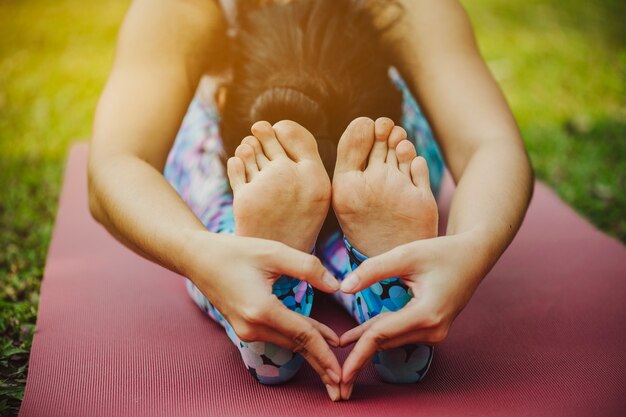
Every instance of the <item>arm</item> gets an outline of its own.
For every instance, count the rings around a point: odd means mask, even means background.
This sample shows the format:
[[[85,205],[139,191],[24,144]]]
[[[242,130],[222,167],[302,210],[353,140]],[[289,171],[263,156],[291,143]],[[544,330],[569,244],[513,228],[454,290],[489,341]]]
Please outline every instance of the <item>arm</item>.
[[[225,24],[216,5],[209,1],[190,1],[160,0],[158,5],[146,0],[138,0],[131,5],[120,32],[114,65],[98,105],[90,148],[88,171],[90,209],[94,217],[108,229],[113,235],[139,254],[177,272],[184,272],[183,258],[175,256],[188,240],[186,234],[205,230],[203,226],[161,174],[168,153],[202,73],[209,67],[209,51],[218,49],[214,44],[224,38]]]
[[[337,290],[323,281],[326,272],[317,258],[272,241],[209,233],[161,174],[168,153],[202,74],[217,69],[216,64],[224,61],[225,23],[217,2],[210,0],[137,0],[131,6],[120,33],[114,66],[97,108],[88,166],[89,202],[92,215],[120,241],[139,254],[171,270],[189,277],[227,319],[242,341],[267,341],[301,353],[320,375],[325,384],[337,387],[340,367],[323,336],[337,344],[337,336],[321,325],[287,309],[271,294],[272,284],[280,274],[296,276],[325,291]]]
[[[389,33],[397,42],[400,69],[424,109],[442,149],[448,167],[457,185],[450,210],[447,235],[454,235],[469,232],[475,233],[481,247],[484,273],[492,266],[511,241],[521,224],[532,193],[533,179],[532,170],[518,128],[502,93],[481,56],[467,15],[457,0],[420,1],[403,1],[407,13],[396,33]]]
[[[349,397],[358,371],[375,352],[413,343],[437,344],[444,340],[453,321],[467,303],[482,280],[499,258],[514,237],[522,222],[532,193],[533,173],[519,131],[503,96],[480,54],[467,16],[457,0],[403,0],[404,14],[387,34],[388,44],[398,58],[398,67],[423,108],[440,143],[449,169],[457,185],[450,210],[446,236],[402,245],[384,254],[368,259],[343,281],[342,288],[352,294],[390,276],[399,276],[417,294],[403,309],[393,313],[383,313],[342,335],[341,345],[358,342],[344,363],[341,392],[342,398]]]

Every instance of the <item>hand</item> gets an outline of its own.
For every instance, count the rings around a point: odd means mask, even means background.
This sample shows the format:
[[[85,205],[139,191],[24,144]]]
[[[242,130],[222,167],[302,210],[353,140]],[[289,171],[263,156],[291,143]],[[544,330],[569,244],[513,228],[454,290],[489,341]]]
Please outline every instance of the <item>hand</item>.
[[[347,293],[354,293],[390,277],[398,277],[412,290],[414,297],[400,311],[382,313],[343,334],[340,339],[340,347],[356,342],[355,346],[344,363],[341,384],[341,399],[348,399],[351,394],[354,382],[360,370],[376,352],[415,343],[424,344],[438,344],[444,340],[453,321],[469,300],[491,265],[480,261],[480,240],[468,232],[467,234],[440,237],[412,242],[366,260],[342,281],[341,290]]]
[[[288,309],[272,294],[272,284],[281,275],[289,275],[308,282],[313,286],[325,292],[336,292],[339,288],[339,283],[322,265],[318,258],[294,249],[275,241],[227,235],[218,235],[197,231],[192,237],[186,252],[192,254],[190,265],[185,271],[194,283],[228,321],[239,338],[245,342],[261,341],[268,342],[301,354],[317,372],[326,386],[331,399],[338,400],[341,368],[337,359],[328,345],[338,346],[339,338],[330,328],[316,321]]]

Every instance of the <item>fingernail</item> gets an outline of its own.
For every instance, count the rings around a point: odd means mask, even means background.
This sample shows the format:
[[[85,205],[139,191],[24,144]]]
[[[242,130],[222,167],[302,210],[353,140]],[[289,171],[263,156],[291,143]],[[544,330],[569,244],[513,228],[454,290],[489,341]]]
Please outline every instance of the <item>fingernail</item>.
[[[350,272],[341,283],[341,289],[343,292],[347,292],[351,291],[355,288],[356,288],[359,282],[359,278],[358,277],[354,272]]]
[[[327,374],[331,379],[334,383],[339,384],[341,380],[341,379],[334,371],[330,369],[326,369],[326,372]]]
[[[327,342],[330,346],[335,347],[339,347],[339,344],[334,340],[330,339],[326,339]]]
[[[346,398],[346,400],[350,399],[353,389],[354,385],[350,385],[348,391]]]
[[[323,281],[330,287],[335,291],[337,291],[340,287],[339,283],[335,277],[331,274],[329,272],[325,272],[323,276]]]
[[[325,384],[328,394],[332,401],[338,401],[339,399],[339,390],[335,387],[332,386],[328,384]]]

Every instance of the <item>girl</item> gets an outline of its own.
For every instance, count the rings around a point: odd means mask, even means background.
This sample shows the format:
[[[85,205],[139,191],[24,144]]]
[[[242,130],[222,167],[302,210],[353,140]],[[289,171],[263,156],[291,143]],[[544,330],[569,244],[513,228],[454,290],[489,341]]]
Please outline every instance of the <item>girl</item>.
[[[97,110],[89,164],[91,213],[117,238],[139,254],[189,278],[188,288],[195,301],[226,328],[228,335],[239,348],[248,369],[264,384],[288,381],[305,358],[319,374],[332,400],[349,399],[357,373],[371,357],[382,378],[391,382],[416,382],[424,376],[431,359],[432,345],[443,341],[451,324],[516,233],[528,204],[532,188],[532,174],[524,147],[508,107],[478,53],[467,18],[456,0],[399,2],[315,1],[226,3],[207,0],[164,0],[157,6],[144,0],[135,0],[121,30],[115,64]],[[360,325],[339,337],[328,327],[308,317],[314,293],[308,284],[332,293],[353,313]],[[437,190],[441,173],[439,153],[425,119],[430,121],[457,186],[445,237],[436,237],[437,211],[431,188]],[[218,75],[223,81],[215,96],[223,117],[219,125],[208,81],[204,74]],[[357,344],[341,367],[328,345]],[[234,201],[219,156],[235,154],[226,164]],[[425,118],[417,106],[414,95],[424,110]],[[218,136],[224,135],[224,152]]]

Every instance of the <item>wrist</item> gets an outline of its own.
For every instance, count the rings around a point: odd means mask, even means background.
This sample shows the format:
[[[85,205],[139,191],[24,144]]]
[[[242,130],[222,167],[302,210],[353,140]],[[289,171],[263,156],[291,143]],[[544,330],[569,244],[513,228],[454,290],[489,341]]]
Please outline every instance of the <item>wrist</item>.
[[[501,252],[494,248],[494,236],[489,230],[477,227],[473,229],[447,237],[454,240],[455,244],[455,248],[454,252],[458,254],[459,266],[467,273],[475,276],[479,281],[484,277],[498,260]]]
[[[203,279],[214,274],[210,270],[211,262],[206,262],[207,259],[215,257],[214,252],[219,243],[215,241],[222,236],[210,232],[205,229],[185,229],[180,232],[181,243],[179,247],[179,252],[177,256],[178,262],[177,266],[180,273],[191,280],[195,284],[198,276],[202,275]]]

